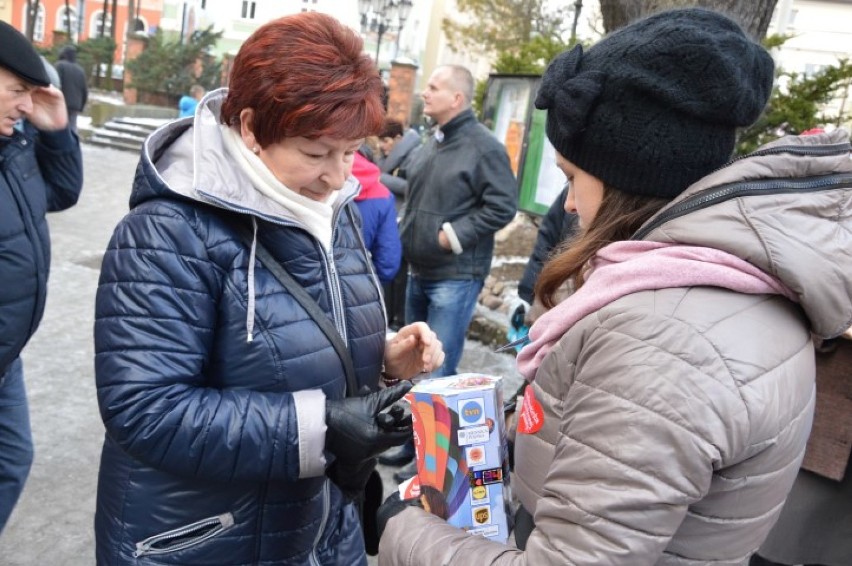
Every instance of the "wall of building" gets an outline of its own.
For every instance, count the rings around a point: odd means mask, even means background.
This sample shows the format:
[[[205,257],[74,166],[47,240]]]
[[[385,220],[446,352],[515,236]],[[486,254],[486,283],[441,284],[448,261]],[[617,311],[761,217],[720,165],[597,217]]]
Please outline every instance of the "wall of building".
[[[216,54],[220,56],[226,53],[236,53],[240,46],[251,34],[256,29],[268,21],[287,15],[307,11],[317,11],[331,14],[355,29],[358,23],[357,4],[356,0],[205,0],[202,7],[199,0],[195,0],[199,5],[197,25],[202,28],[212,25],[214,29],[223,31],[224,35],[216,49]],[[180,0],[165,0],[180,5]]]
[[[793,36],[774,52],[777,65],[785,71],[810,75],[827,66],[836,65],[841,58],[852,59],[852,1],[836,0],[779,0],[768,34],[780,34]],[[825,114],[836,115],[842,111],[846,114],[852,113],[852,89],[848,88],[827,105]],[[847,118],[847,123],[852,123],[852,118]]]
[[[39,4],[43,15],[38,36],[34,37],[34,44],[46,47],[54,44],[54,31],[61,31],[60,41],[66,41],[66,24],[64,17],[65,0],[40,0]],[[69,4],[77,22],[74,31],[79,42],[98,35],[99,15],[103,10],[103,0],[72,0]],[[163,8],[163,0],[136,0],[134,9],[147,31],[153,31],[159,23]],[[130,19],[128,12],[128,0],[118,0],[117,5],[116,21],[117,45],[114,62],[122,63],[125,48],[124,40],[128,23]],[[10,19],[6,20],[18,29],[25,33],[26,0],[0,0],[10,5]],[[108,17],[111,13],[111,0],[109,0],[107,9]]]
[[[0,21],[8,22],[12,22],[12,0],[0,0]]]

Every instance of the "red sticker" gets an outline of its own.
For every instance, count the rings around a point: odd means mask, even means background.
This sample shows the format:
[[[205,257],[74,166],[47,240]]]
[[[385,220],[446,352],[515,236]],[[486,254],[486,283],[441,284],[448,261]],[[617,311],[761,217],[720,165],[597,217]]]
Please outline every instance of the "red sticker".
[[[522,405],[518,420],[518,432],[524,434],[533,434],[540,430],[543,425],[544,417],[542,407],[535,397],[533,386],[528,386],[525,391]]]

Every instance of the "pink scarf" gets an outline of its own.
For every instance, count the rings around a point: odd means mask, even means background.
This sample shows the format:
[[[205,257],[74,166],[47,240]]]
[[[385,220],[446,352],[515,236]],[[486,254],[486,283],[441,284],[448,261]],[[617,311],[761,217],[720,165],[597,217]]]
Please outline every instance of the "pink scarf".
[[[624,241],[611,244],[601,249],[591,261],[592,268],[588,274],[584,285],[576,292],[539,318],[531,328],[529,334],[531,341],[517,356],[517,367],[530,383],[534,380],[537,369],[554,344],[580,319],[622,297],[639,291],[698,286],[720,287],[747,294],[780,294],[798,303],[796,295],[783,283],[742,259],[723,251],[704,247],[678,245],[644,241]]]

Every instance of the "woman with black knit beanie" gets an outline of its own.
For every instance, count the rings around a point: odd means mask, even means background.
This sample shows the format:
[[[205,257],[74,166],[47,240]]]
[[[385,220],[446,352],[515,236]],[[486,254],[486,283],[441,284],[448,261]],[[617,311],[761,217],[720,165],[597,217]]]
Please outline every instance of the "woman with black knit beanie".
[[[746,157],[731,162],[736,129],[757,121],[773,88],[773,60],[729,18],[708,10],[688,9],[658,13],[613,33],[585,52],[579,46],[558,56],[546,69],[535,104],[547,112],[547,133],[570,187],[565,210],[579,214],[581,231],[572,244],[544,266],[535,291],[549,309],[530,329],[531,342],[518,355],[518,366],[529,382],[520,412],[512,487],[520,502],[513,547],[473,536],[393,496],[380,508],[380,564],[621,565],[745,565],[775,523],[799,468],[812,422],[815,396],[813,335],[831,339],[852,325],[852,165],[848,135],[841,131],[810,136],[782,138]],[[570,281],[576,292],[556,305],[555,296]]]

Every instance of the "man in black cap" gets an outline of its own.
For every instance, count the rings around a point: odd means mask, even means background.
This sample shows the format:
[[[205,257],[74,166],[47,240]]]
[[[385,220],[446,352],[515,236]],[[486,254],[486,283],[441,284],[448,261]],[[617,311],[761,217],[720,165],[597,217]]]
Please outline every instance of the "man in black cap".
[[[66,108],[62,92],[50,84],[42,61],[27,39],[9,24],[0,21],[0,531],[2,531],[21,492],[34,457],[20,353],[38,326],[45,306],[50,253],[46,212],[66,209],[75,204],[82,188],[82,160],[78,137],[69,130]]]

